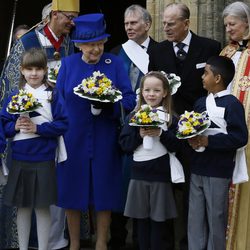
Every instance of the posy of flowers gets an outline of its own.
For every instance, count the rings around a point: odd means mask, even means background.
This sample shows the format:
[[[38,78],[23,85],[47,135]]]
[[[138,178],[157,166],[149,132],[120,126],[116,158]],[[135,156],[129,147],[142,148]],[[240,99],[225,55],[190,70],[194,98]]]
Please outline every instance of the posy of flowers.
[[[157,127],[163,124],[163,122],[161,121],[157,112],[157,109],[153,108],[150,106],[146,104],[145,104],[141,106],[141,107],[132,117],[129,122],[129,125],[132,126],[153,126]]]
[[[117,101],[122,99],[122,93],[118,89],[113,86],[112,82],[105,74],[100,72],[101,71],[94,71],[92,75],[92,76],[89,77],[82,80],[81,84],[74,88],[74,93],[79,96],[86,99],[103,102],[111,102],[113,103]]]
[[[201,113],[196,112],[192,111],[191,112],[185,111],[185,113],[181,115],[178,124],[177,135],[176,133],[177,138],[181,139],[185,139],[190,138],[202,133],[203,132],[210,126],[211,122],[206,111]]]
[[[20,89],[17,95],[12,96],[11,100],[8,105],[7,107],[7,111],[12,114],[18,114],[30,112],[35,110],[39,107],[42,107],[42,105],[32,94],[27,92],[27,91]]]

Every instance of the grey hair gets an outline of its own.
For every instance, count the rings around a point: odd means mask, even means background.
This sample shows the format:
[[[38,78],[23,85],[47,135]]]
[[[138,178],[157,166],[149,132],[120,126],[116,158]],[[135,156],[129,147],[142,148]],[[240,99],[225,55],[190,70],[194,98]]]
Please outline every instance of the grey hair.
[[[80,49],[80,45],[83,43],[75,42],[74,41],[74,46],[79,49]]]
[[[152,19],[151,15],[148,11],[148,10],[139,5],[135,4],[134,4],[130,6],[125,10],[124,15],[124,17],[126,17],[131,13],[135,13],[135,12],[139,13],[142,19],[145,23],[150,23],[150,24],[152,23]]]
[[[184,19],[189,19],[190,17],[190,11],[187,5],[183,3],[169,3],[171,4],[167,4],[164,9],[164,11],[168,8],[176,8],[180,10],[180,17]]]
[[[81,48],[79,47],[83,44],[86,44],[86,42],[74,42],[74,46],[79,49]],[[97,41],[103,40],[105,44],[108,40],[108,38],[103,38],[105,39],[101,39],[93,42],[99,42]]]
[[[239,1],[235,1],[237,2],[234,2],[225,7],[225,8],[222,13],[222,17],[223,19],[228,16],[233,16],[238,18],[247,23],[249,28],[250,20],[250,7],[246,3]],[[245,39],[249,39],[250,37],[250,31],[248,27],[248,31],[244,38]]]
[[[50,17],[51,10],[52,4],[53,3],[50,3],[45,6],[44,7],[42,11],[42,20],[44,20]]]

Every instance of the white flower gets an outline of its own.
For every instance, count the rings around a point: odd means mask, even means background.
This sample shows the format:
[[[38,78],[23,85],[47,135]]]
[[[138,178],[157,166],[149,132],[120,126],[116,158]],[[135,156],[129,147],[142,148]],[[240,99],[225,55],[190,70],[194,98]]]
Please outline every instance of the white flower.
[[[171,73],[167,75],[167,77],[170,87],[171,91],[171,95],[174,95],[177,91],[178,89],[181,85],[181,78],[175,74],[173,73]]]

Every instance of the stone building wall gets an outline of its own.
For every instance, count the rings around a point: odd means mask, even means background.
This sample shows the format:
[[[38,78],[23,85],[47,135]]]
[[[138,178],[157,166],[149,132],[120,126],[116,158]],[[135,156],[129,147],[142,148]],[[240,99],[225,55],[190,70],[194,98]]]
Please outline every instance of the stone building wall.
[[[162,23],[162,13],[165,5],[174,2],[180,2],[184,3],[189,7],[191,12],[190,21],[190,26],[191,30],[199,35],[215,39],[219,41],[224,45],[226,42],[226,40],[223,21],[221,17],[221,14],[225,6],[235,1],[236,0],[184,0],[180,1],[162,0],[147,0],[147,8],[150,12],[152,14],[153,22],[150,35],[158,41],[161,41],[165,39]],[[250,4],[250,0],[245,0],[241,2],[245,2]]]

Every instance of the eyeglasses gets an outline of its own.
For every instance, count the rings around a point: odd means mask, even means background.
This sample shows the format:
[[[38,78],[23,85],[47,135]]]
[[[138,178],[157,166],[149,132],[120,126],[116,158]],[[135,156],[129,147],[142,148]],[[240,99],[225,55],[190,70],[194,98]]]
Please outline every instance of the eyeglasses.
[[[62,14],[68,19],[71,21],[73,21],[74,17],[75,18],[77,17],[73,15],[68,15],[63,12],[59,12]]]
[[[186,22],[190,19],[176,18],[178,19],[168,22],[163,21],[163,26],[165,27],[172,28],[176,26],[178,22]]]

